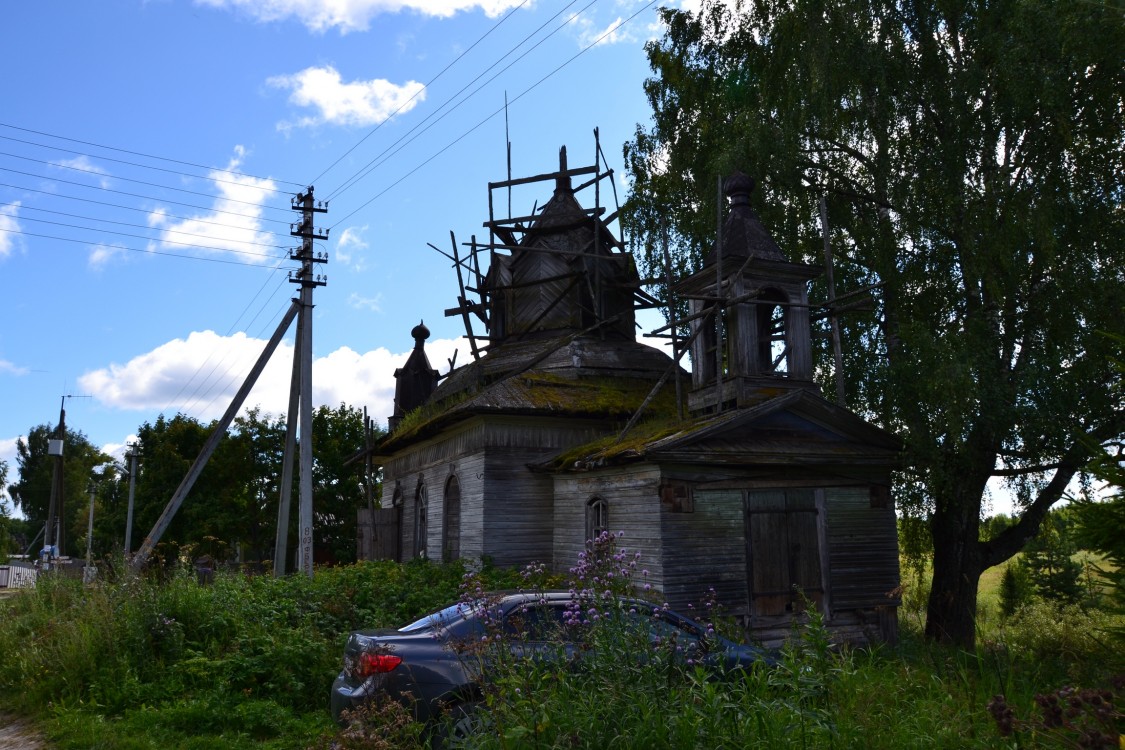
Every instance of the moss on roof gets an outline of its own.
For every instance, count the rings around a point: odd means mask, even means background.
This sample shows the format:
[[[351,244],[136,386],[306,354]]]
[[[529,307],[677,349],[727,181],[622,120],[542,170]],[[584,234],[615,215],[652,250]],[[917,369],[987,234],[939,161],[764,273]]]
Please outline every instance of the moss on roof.
[[[436,432],[449,423],[475,414],[486,413],[587,418],[626,419],[634,413],[649,395],[656,382],[650,379],[617,377],[599,374],[562,375],[554,372],[530,371],[508,377],[479,389],[468,389],[441,400],[425,404],[407,414],[396,428],[377,449],[385,454]],[[676,412],[674,388],[667,383],[646,408],[645,414],[651,419],[665,417]]]

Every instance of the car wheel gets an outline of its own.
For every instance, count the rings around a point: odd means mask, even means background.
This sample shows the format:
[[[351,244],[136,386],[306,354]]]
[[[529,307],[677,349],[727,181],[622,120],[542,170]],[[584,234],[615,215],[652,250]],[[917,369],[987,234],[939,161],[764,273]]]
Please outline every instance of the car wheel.
[[[458,747],[461,742],[480,730],[484,722],[482,711],[483,703],[479,701],[465,701],[453,705],[448,708],[434,734],[432,746],[435,750],[442,750]]]

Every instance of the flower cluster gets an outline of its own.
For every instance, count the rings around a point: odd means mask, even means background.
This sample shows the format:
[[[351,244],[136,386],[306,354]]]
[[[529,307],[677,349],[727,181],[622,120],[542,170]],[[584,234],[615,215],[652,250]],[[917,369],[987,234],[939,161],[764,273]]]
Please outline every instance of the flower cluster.
[[[1125,687],[1125,676],[1118,676],[1113,681],[1113,689],[1081,689],[1065,686],[1053,692],[1037,694],[1034,700],[1041,716],[1038,721],[1021,721],[1003,695],[995,695],[988,704],[988,709],[995,722],[1001,735],[1006,737],[1022,730],[1039,730],[1061,737],[1072,738],[1076,747],[1089,749],[1118,748],[1120,741],[1117,726],[1123,716],[1115,704],[1115,692]]]

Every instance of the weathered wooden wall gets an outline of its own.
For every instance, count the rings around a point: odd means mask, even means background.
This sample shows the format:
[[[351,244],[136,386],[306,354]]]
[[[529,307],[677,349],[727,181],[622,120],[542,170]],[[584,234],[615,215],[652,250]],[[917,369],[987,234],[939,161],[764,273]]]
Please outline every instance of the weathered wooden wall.
[[[868,487],[830,488],[825,491],[828,521],[829,567],[834,609],[842,610],[871,608],[899,604],[898,588],[900,581],[896,520],[892,503],[886,502],[884,507],[873,507],[872,492]]]
[[[586,542],[586,507],[591,498],[602,497],[608,504],[608,522],[610,532],[624,532],[617,545],[632,552],[641,551],[639,567],[649,572],[648,577],[638,576],[637,585],[648,583],[658,590],[663,589],[665,572],[663,566],[661,520],[659,510],[659,467],[649,464],[610,471],[556,475],[554,488],[555,498],[553,525],[554,569],[565,572],[576,564]]]
[[[402,487],[403,506],[401,536],[403,560],[418,556],[414,544],[414,499],[419,480],[425,483],[428,499],[427,556],[439,561],[443,544],[444,492],[449,476],[456,476],[461,488],[461,557],[472,558],[489,557],[499,565],[520,565],[535,561],[549,562],[552,554],[552,502],[550,476],[530,471],[527,466],[574,444],[584,443],[605,432],[605,425],[536,418],[510,417],[487,420],[471,419],[439,437],[408,447],[383,465],[385,496],[394,494],[396,483]]]

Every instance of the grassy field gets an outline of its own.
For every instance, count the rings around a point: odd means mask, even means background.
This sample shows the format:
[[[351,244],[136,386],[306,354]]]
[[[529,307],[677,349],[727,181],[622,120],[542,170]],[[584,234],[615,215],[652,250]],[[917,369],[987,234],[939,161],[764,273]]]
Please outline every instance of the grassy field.
[[[519,663],[497,671],[487,693],[488,726],[464,746],[487,748],[752,748],[1118,747],[1120,713],[1102,711],[1091,701],[1120,698],[1121,648],[1109,631],[1121,622],[1105,613],[1040,605],[983,632],[979,647],[970,653],[922,642],[915,614],[904,612],[902,642],[896,649],[840,650],[829,648],[826,633],[815,625],[796,634],[779,667],[716,681],[689,669],[675,668],[658,654],[627,651],[650,646],[593,630],[599,645],[578,672]],[[112,579],[87,588],[74,581],[44,579],[38,588],[0,602],[0,689],[11,709],[34,719],[58,750],[373,748],[421,747],[420,730],[391,706],[374,710],[367,723],[342,732],[331,723],[326,700],[346,633],[354,628],[396,625],[457,598],[465,572],[459,565],[366,563],[318,571],[315,579],[219,575],[211,586],[199,586],[189,574],[175,571],[162,580]],[[487,570],[482,573],[485,588],[512,588],[523,580],[513,571]],[[1076,712],[1052,724],[1051,699]],[[982,602],[995,595],[995,573],[982,588]],[[1090,744],[1095,731],[1113,745]]]

